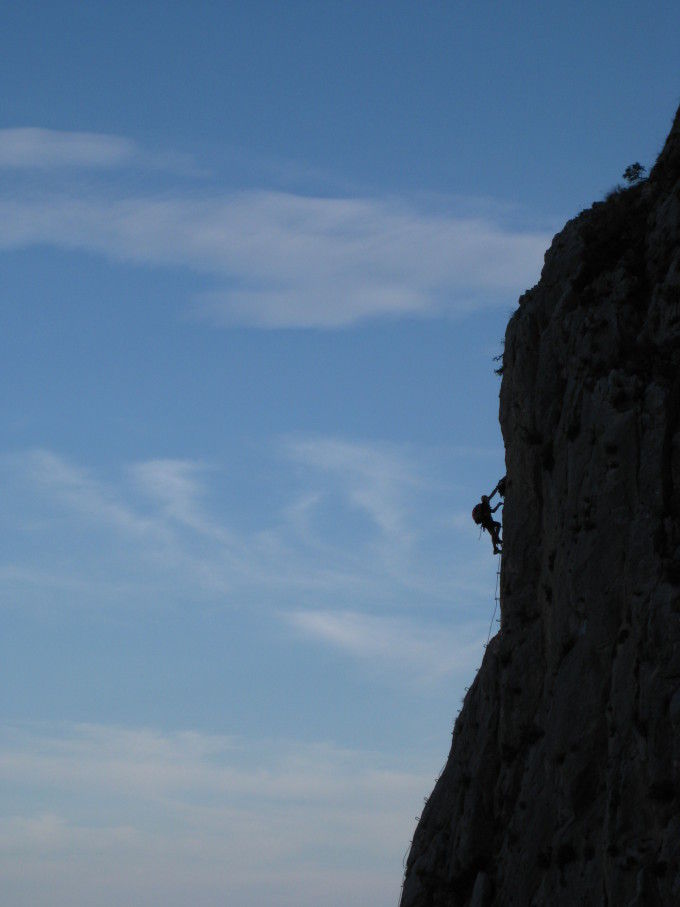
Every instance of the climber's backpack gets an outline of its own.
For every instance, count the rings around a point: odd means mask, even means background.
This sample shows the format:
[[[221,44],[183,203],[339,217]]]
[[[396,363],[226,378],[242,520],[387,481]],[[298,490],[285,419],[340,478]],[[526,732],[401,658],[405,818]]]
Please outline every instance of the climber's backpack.
[[[480,503],[473,508],[472,513],[472,517],[474,521],[478,525],[482,523],[484,514],[484,506]]]

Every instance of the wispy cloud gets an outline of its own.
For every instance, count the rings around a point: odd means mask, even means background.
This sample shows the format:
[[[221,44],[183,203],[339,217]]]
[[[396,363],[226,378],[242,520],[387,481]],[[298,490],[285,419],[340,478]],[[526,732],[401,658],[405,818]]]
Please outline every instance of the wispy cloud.
[[[423,483],[412,463],[394,449],[376,444],[358,443],[336,438],[319,437],[289,438],[285,446],[288,453],[293,459],[307,467],[318,471],[341,484],[351,505],[364,512],[385,535],[407,542],[406,513],[408,499],[415,487]]]
[[[129,164],[140,157],[139,149],[132,140],[120,136],[86,132],[69,132],[30,127],[20,128],[0,129],[0,168],[27,169],[70,168],[115,168]]]
[[[15,177],[32,175],[42,178],[42,186],[49,186],[50,177],[57,186],[61,177],[86,174],[113,177],[118,170],[134,171],[138,170],[143,174],[155,170],[176,176],[193,177],[206,177],[206,171],[200,169],[187,154],[172,152],[155,152],[146,149],[130,138],[113,134],[55,130],[36,127],[0,129],[0,175],[3,170],[13,172]]]
[[[227,537],[223,527],[207,515],[204,504],[205,488],[203,482],[203,475],[206,470],[203,464],[189,460],[165,459],[156,459],[132,465],[129,470],[135,484],[144,495],[156,503],[163,518],[183,525],[215,539],[225,541]]]
[[[435,625],[426,621],[396,617],[387,617],[350,611],[300,611],[284,615],[285,619],[309,639],[322,642],[351,656],[374,665],[397,667],[412,681],[414,673],[419,678],[432,680],[456,673],[467,675],[480,664],[485,631],[482,622],[477,621],[454,628],[445,624]]]
[[[33,450],[20,459],[22,470],[31,483],[40,491],[53,495],[67,508],[75,511],[92,522],[109,525],[136,539],[156,534],[160,527],[154,521],[144,517],[121,501],[114,491],[90,475],[87,470],[73,465],[63,458],[47,450]]]
[[[4,480],[16,481],[15,492],[23,492],[39,515],[34,533],[37,537],[42,527],[57,523],[72,542],[70,549],[59,554],[59,563],[68,565],[68,587],[76,577],[90,577],[102,596],[101,577],[108,575],[114,597],[117,589],[127,598],[134,592],[134,582],[149,595],[150,587],[193,588],[192,598],[230,594],[238,584],[248,584],[259,559],[248,551],[248,540],[233,536],[225,526],[211,518],[203,506],[202,463],[184,460],[154,460],[132,464],[116,482],[95,477],[87,470],[48,450],[34,450],[4,458]],[[54,547],[56,539],[48,532],[44,540],[46,557]],[[8,572],[15,582],[30,573],[25,564],[22,570]],[[69,565],[69,551],[79,552]],[[36,575],[44,575],[42,564]]]
[[[131,464],[114,475],[99,475],[50,451],[33,450],[0,459],[0,480],[6,505],[0,519],[14,543],[0,565],[0,582],[7,601],[38,601],[41,589],[49,588],[51,599],[150,606],[179,599],[281,610],[281,601],[293,596],[302,611],[339,612],[351,601],[353,609],[364,613],[436,609],[465,609],[488,594],[484,580],[490,566],[473,533],[453,526],[455,491],[443,479],[452,466],[427,455],[387,445],[321,437],[286,438],[264,454],[260,469],[278,476],[275,489],[241,501],[239,525],[220,502],[220,489],[238,497],[238,488],[228,489],[229,471],[191,460],[155,459]],[[426,668],[431,655],[424,646],[412,650]],[[452,532],[457,532],[461,544],[454,548]]]
[[[369,897],[371,904],[387,907],[396,898],[401,872],[401,856],[423,793],[431,784],[434,766],[412,758],[339,748],[327,743],[303,743],[285,740],[253,741],[195,732],[165,733],[154,729],[65,724],[6,728],[0,737],[0,780],[20,794],[22,813],[5,812],[0,821],[0,875],[22,898],[42,907],[82,907],[87,904],[141,903],[177,907],[186,903],[191,888],[191,903],[201,907],[216,903],[246,903],[252,907],[359,903]],[[103,879],[110,888],[105,901],[99,899]]]
[[[9,188],[0,194],[0,247],[8,249],[41,244],[96,253],[121,262],[188,269],[201,279],[192,304],[195,316],[216,325],[247,325],[263,328],[341,328],[374,318],[459,316],[479,308],[505,305],[537,279],[549,236],[541,230],[518,230],[492,218],[487,209],[475,216],[467,202],[464,212],[444,211],[403,199],[380,197],[331,197],[258,190],[227,192],[218,185],[200,193],[172,183],[161,193],[123,191],[105,179],[97,189],[91,181],[65,189],[58,184]],[[60,166],[107,169],[133,164],[142,166],[146,159],[134,143],[121,137],[22,129],[0,131],[0,166],[50,169]]]

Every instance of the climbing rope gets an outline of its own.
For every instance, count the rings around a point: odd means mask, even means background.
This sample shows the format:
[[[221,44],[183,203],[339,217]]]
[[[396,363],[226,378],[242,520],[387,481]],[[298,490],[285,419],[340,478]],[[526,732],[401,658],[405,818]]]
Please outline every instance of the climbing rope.
[[[494,597],[495,601],[494,609],[489,628],[489,630],[485,647],[488,645],[490,638],[494,620],[498,608],[499,602],[499,588],[500,566],[500,560],[499,565],[497,570],[496,579],[496,584]]]

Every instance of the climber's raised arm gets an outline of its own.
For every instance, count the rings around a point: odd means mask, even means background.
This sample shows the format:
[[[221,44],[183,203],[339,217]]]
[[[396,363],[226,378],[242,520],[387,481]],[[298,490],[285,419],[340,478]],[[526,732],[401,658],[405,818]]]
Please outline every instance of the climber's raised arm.
[[[488,497],[490,501],[497,493],[503,498],[505,494],[506,481],[506,477],[502,477]]]

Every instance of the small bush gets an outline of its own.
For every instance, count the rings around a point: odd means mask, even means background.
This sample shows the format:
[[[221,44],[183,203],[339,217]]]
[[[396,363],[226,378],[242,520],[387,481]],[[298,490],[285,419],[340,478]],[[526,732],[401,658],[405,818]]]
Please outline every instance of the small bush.
[[[635,162],[627,167],[622,174],[623,177],[630,186],[634,185],[642,180],[646,172],[646,168],[638,162]]]

